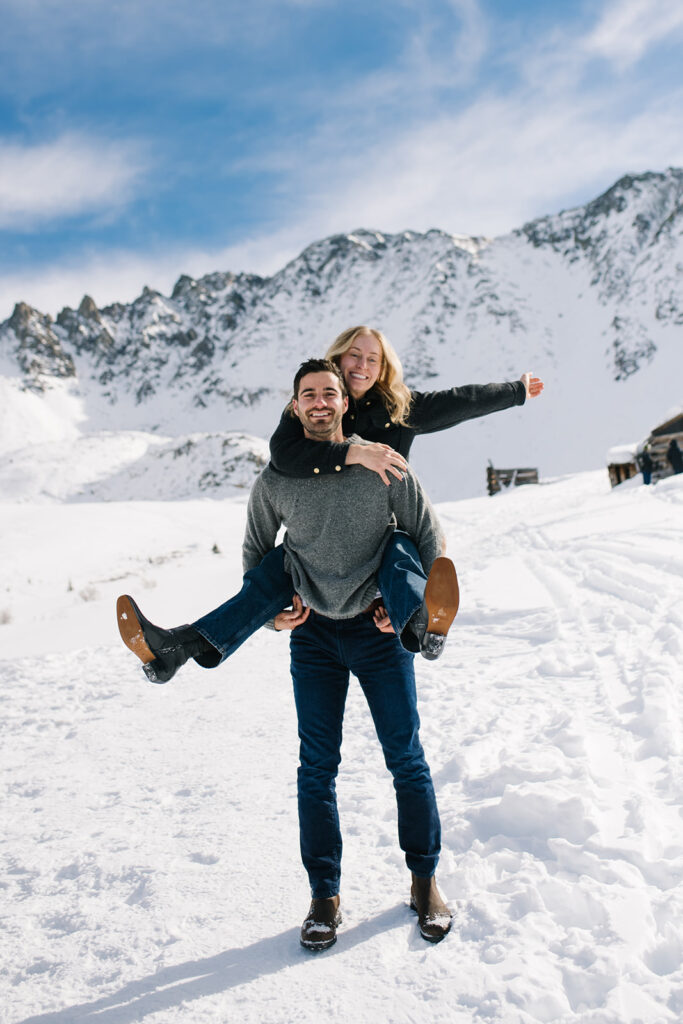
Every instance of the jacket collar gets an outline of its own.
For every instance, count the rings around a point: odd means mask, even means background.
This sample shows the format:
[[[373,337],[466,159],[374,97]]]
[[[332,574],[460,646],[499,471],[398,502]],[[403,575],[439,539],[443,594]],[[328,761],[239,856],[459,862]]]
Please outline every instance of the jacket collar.
[[[356,400],[351,396],[349,396],[349,411],[355,412],[361,409],[376,407],[383,404],[381,396],[377,390],[373,387],[364,395],[360,399]]]

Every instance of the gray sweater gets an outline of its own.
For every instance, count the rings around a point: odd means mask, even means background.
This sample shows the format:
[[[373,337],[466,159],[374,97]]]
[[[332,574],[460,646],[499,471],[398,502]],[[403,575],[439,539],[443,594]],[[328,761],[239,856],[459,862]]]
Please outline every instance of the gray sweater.
[[[387,487],[377,474],[355,464],[341,473],[301,479],[284,476],[269,466],[258,477],[250,496],[243,552],[244,571],[253,568],[275,546],[279,526],[284,525],[285,567],[292,577],[295,591],[306,603],[321,614],[336,619],[350,618],[360,613],[371,603],[377,592],[377,573],[387,541],[396,527],[410,534],[417,547],[426,572],[441,552],[443,536],[439,521],[410,466],[402,481],[390,476],[391,483]],[[355,443],[365,443],[355,434],[351,439]]]

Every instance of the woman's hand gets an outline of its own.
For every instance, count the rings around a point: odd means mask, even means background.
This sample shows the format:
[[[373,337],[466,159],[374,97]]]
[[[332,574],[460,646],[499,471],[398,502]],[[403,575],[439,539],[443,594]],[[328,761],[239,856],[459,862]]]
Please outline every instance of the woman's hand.
[[[520,379],[525,385],[527,399],[537,397],[544,390],[544,384],[538,377],[534,377],[528,372],[522,374]]]
[[[346,465],[358,464],[377,473],[388,487],[390,481],[387,475],[389,473],[401,481],[407,464],[404,457],[387,445],[378,442],[365,445],[351,444],[348,449],[346,460]]]
[[[301,597],[297,594],[294,594],[292,602],[292,610],[283,610],[275,616],[274,625],[276,631],[293,630],[305,622],[310,613],[310,607],[304,608]]]

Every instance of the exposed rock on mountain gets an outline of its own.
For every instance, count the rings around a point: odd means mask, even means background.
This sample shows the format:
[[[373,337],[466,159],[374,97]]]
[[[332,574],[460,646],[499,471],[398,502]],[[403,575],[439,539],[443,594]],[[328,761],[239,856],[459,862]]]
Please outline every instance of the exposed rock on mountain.
[[[52,318],[48,315],[44,315],[22,302],[18,302],[8,321],[3,325],[7,338],[15,341],[9,350],[9,355],[14,357],[26,387],[36,391],[43,391],[52,380],[74,377],[76,372],[72,358],[62,347],[60,339],[54,330]]]

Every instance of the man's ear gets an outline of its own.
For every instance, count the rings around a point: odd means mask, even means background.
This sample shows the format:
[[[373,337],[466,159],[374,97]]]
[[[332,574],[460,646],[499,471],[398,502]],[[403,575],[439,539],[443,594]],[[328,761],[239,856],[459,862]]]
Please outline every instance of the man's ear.
[[[344,413],[348,410],[349,402],[348,395],[344,397],[344,403],[343,407]]]
[[[296,417],[297,415],[297,418],[299,414],[298,403],[297,398],[293,398],[292,401],[292,409]]]

